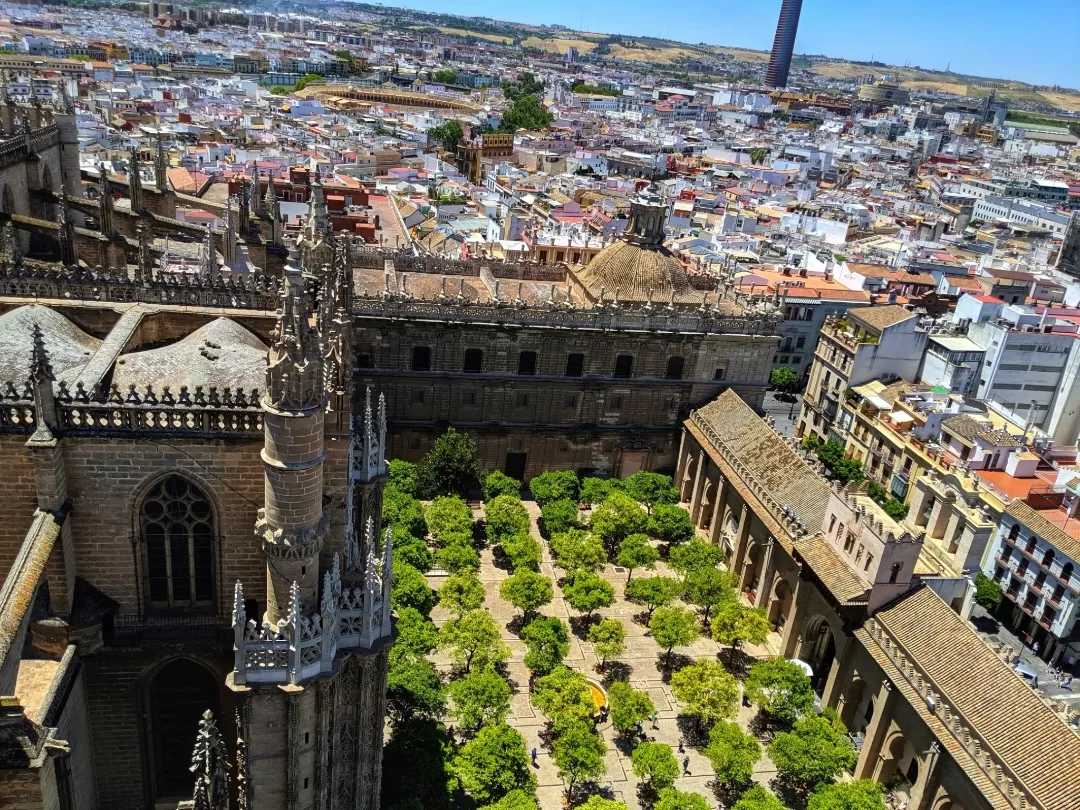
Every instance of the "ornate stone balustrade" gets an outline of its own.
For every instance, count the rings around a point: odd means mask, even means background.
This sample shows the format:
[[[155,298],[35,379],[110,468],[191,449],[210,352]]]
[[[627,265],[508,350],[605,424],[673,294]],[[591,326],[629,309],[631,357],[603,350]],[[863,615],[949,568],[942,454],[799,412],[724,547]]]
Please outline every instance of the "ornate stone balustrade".
[[[274,276],[234,273],[227,279],[220,275],[213,279],[201,277],[195,273],[154,272],[152,279],[133,278],[125,268],[86,268],[72,267],[59,269],[47,263],[27,261],[0,263],[0,295],[24,298],[63,299],[126,303],[140,303],[267,311],[274,311],[279,303],[280,280]]]
[[[299,586],[293,582],[287,617],[274,624],[246,618],[242,586],[238,581],[235,587],[233,618],[234,640],[234,683],[239,684],[297,684],[333,669],[334,659],[339,650],[375,648],[392,637],[390,597],[391,574],[391,541],[389,530],[384,540],[384,559],[380,570],[370,552],[363,581],[351,587],[343,586],[340,557],[334,554],[331,570],[324,572],[320,610],[309,616],[302,614]]]
[[[713,308],[704,307],[692,310],[680,309],[661,304],[649,304],[639,307],[629,307],[611,303],[584,309],[553,300],[542,306],[530,306],[521,301],[504,301],[487,304],[472,303],[453,296],[442,296],[435,300],[421,299],[394,293],[354,299],[353,312],[355,316],[407,320],[442,320],[454,322],[490,323],[626,331],[774,335],[779,325],[779,316],[770,314],[732,315]]]
[[[975,727],[937,688],[933,681],[909,658],[904,650],[875,618],[871,618],[865,626],[873,640],[901,673],[904,678],[923,700],[928,709],[948,730],[953,737],[1012,807],[1018,810],[1031,810],[1039,806],[1032,792],[977,731]]]
[[[25,134],[11,136],[0,140],[0,169],[5,169],[13,165],[23,163],[30,153],[38,153],[55,146],[59,143],[59,131],[55,125],[47,125],[31,132],[28,140]]]

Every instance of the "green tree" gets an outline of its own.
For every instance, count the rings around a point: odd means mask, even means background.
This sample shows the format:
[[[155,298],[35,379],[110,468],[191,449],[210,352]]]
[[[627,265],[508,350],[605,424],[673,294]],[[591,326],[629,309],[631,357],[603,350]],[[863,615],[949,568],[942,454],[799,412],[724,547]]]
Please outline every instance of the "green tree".
[[[440,630],[440,647],[448,651],[452,662],[468,674],[474,665],[481,668],[500,665],[509,659],[510,652],[508,647],[502,642],[499,628],[489,613],[483,610],[475,610],[457,619],[446,622]]]
[[[593,573],[582,573],[575,577],[573,581],[563,588],[563,594],[566,602],[573,608],[584,615],[585,622],[589,622],[595,610],[614,604],[615,595],[613,586],[597,574]]]
[[[528,71],[520,73],[514,82],[507,82],[502,85],[503,92],[511,101],[515,101],[526,94],[531,94],[537,96],[542,96],[545,89],[545,83],[541,80],[537,79],[533,73]]]
[[[884,799],[885,787],[879,783],[869,779],[860,779],[855,781],[822,785],[812,793],[807,804],[807,810],[885,810],[886,806]]]
[[[689,571],[684,582],[684,599],[703,610],[702,620],[704,627],[708,628],[712,609],[736,599],[736,594],[731,585],[730,573],[719,569],[707,567]]]
[[[654,792],[672,786],[680,774],[679,764],[676,760],[671,748],[668,744],[656,742],[647,742],[636,745],[631,756],[633,774],[644,781]]]
[[[739,698],[739,683],[718,661],[705,659],[697,661],[675,672],[671,678],[672,691],[684,714],[696,718],[699,728],[734,716]]]
[[[463,499],[456,495],[437,497],[423,509],[429,532],[441,545],[463,539],[471,541],[473,534],[473,523],[472,512]]]
[[[433,664],[421,655],[396,645],[391,648],[387,678],[387,712],[396,728],[418,717],[439,718],[445,710],[445,693],[438,673]]]
[[[502,495],[516,496],[520,501],[521,489],[521,482],[499,471],[492,471],[483,479],[483,494],[485,502],[489,502]]]
[[[480,810],[538,810],[536,797],[534,793],[528,790],[518,789],[509,792],[495,803],[483,806]]]
[[[466,572],[449,576],[438,592],[439,604],[443,605],[456,618],[460,618],[467,613],[478,609],[482,606],[485,599],[485,591],[482,584],[474,573]],[[400,631],[400,617],[399,619],[399,633]]]
[[[782,366],[773,369],[770,375],[770,383],[774,388],[782,393],[789,394],[793,394],[797,389],[799,385],[799,376],[791,367]]]
[[[813,709],[814,695],[810,679],[798,665],[781,657],[773,657],[757,663],[751,667],[745,682],[746,697],[750,702],[775,720],[785,725],[790,725]]]
[[[438,645],[438,631],[432,621],[413,607],[404,607],[397,610],[396,636],[394,650],[404,650],[421,657],[433,651]]]
[[[644,532],[649,518],[638,502],[623,492],[612,492],[605,501],[594,509],[591,516],[591,524],[593,532],[602,538],[606,546],[612,550],[617,549],[624,539],[632,534]]]
[[[470,573],[474,574],[479,570],[480,564],[479,554],[470,539],[458,538],[437,550],[435,556],[438,565],[444,570],[453,574]]]
[[[427,584],[423,574],[408,564],[394,567],[391,590],[391,606],[396,610],[407,607],[412,607],[424,616],[429,615],[437,600],[436,594]]]
[[[658,504],[677,504],[680,495],[672,482],[672,477],[652,472],[641,471],[626,478],[623,482],[626,493],[646,507],[650,515],[653,507]]]
[[[827,709],[821,716],[813,713],[805,715],[796,721],[791,732],[778,732],[768,747],[769,754],[781,776],[805,790],[831,782],[841,773],[854,767],[857,755],[834,711]]]
[[[628,569],[627,583],[629,583],[635,568],[642,568],[651,569],[659,558],[659,552],[649,544],[649,540],[647,534],[631,534],[622,541],[616,560],[617,564]]]
[[[549,538],[556,534],[578,527],[578,507],[576,502],[568,498],[562,498],[545,503],[541,510],[541,525],[545,537]]]
[[[395,459],[388,462],[389,474],[388,472],[387,486],[396,487],[399,491],[412,497],[416,497],[417,479],[417,468],[415,464],[402,460]]]
[[[696,537],[689,542],[672,549],[669,556],[669,564],[672,569],[681,574],[685,578],[691,573],[703,570],[715,569],[723,561],[723,550],[718,546],[712,544],[700,538]]]
[[[450,810],[453,780],[450,770],[454,747],[443,725],[431,719],[418,717],[396,727],[384,750],[382,789],[382,808],[424,808],[428,810]],[[425,767],[417,769],[416,762],[423,762]]]
[[[680,791],[672,787],[660,791],[659,799],[653,805],[653,810],[712,810],[708,800],[696,793]]]
[[[845,457],[844,446],[837,441],[830,441],[817,447],[816,452],[819,458],[825,466],[831,478],[845,485],[851,482],[857,483],[865,479],[865,473],[859,461]]]
[[[733,810],[787,810],[786,805],[766,788],[759,785],[754,785],[747,790],[733,806]]]
[[[681,584],[678,580],[668,577],[655,576],[631,581],[626,585],[625,594],[627,600],[635,604],[644,605],[647,609],[647,619],[651,621],[655,609],[671,603],[677,598],[681,590]]]
[[[602,542],[596,535],[581,529],[571,529],[554,535],[550,538],[549,545],[554,556],[556,565],[568,573],[580,571],[594,572],[603,566],[606,561],[606,555]]]
[[[633,689],[629,684],[623,681],[616,681],[608,688],[609,713],[614,729],[624,735],[629,735],[636,731],[638,725],[653,715],[656,710],[647,692]]]
[[[384,488],[381,518],[383,526],[400,526],[413,536],[420,538],[427,537],[428,531],[422,505],[416,498],[392,486],[388,486]]]
[[[488,503],[485,508],[485,527],[488,539],[493,543],[497,543],[504,539],[529,532],[531,522],[528,513],[518,497],[511,495],[500,495]]]
[[[592,794],[584,803],[578,806],[578,810],[627,810],[627,806],[625,802],[605,798],[599,794]]]
[[[508,682],[492,668],[474,670],[462,678],[452,681],[446,690],[450,701],[450,715],[455,718],[463,729],[472,732],[482,726],[502,723],[510,713],[511,688]]]
[[[698,619],[693,612],[682,607],[670,605],[656,608],[650,620],[649,625],[654,640],[661,648],[665,648],[665,667],[669,665],[672,651],[676,646],[687,646],[699,637]]]
[[[436,71],[431,75],[434,82],[446,84],[454,84],[457,80],[457,73],[451,69],[441,69]]]
[[[502,598],[521,610],[523,614],[523,624],[527,624],[529,620],[536,610],[552,601],[554,594],[553,586],[550,579],[527,568],[522,568],[515,571],[513,575],[502,582],[499,592]]]
[[[542,557],[542,550],[537,540],[528,533],[522,533],[501,541],[500,545],[513,570],[526,569],[538,571]]]
[[[526,624],[521,633],[521,637],[527,649],[524,659],[525,666],[536,675],[547,675],[560,665],[569,651],[569,633],[564,621],[555,617],[539,617]]]
[[[603,669],[609,659],[616,658],[625,651],[626,629],[618,618],[605,618],[589,629],[587,637],[589,642],[593,644],[595,653],[600,657],[600,668]]]
[[[431,450],[423,459],[418,468],[418,496],[427,499],[453,494],[465,495],[477,488],[479,484],[476,442],[467,434],[450,428],[439,437]]]
[[[427,132],[429,138],[441,146],[445,150],[451,153],[455,153],[458,144],[464,136],[464,130],[460,122],[453,120],[449,120],[430,128]]]
[[[761,748],[755,736],[744,733],[736,722],[719,721],[709,731],[709,742],[702,752],[709,760],[717,776],[717,780],[727,786],[736,787],[749,784],[752,778],[754,767],[761,755]]]
[[[529,488],[537,502],[542,506],[550,502],[563,499],[576,500],[579,492],[580,483],[576,474],[570,470],[558,470],[545,472],[531,479],[529,483]]]
[[[984,609],[991,613],[996,611],[1000,603],[1002,597],[1002,593],[998,584],[991,579],[985,576],[982,572],[977,572],[975,579],[975,584],[976,592],[975,601]]]
[[[648,518],[646,529],[648,535],[674,546],[685,542],[695,536],[695,528],[687,511],[676,504],[662,504],[655,506]]]
[[[596,711],[591,686],[581,673],[560,664],[545,675],[536,680],[531,698],[532,704],[545,715],[556,729],[568,722],[575,721],[590,721]]]
[[[519,732],[503,723],[484,727],[459,750],[453,762],[453,771],[466,791],[480,804],[499,800],[512,790],[524,790],[531,793],[535,788],[535,778],[532,773],[524,739]]]
[[[571,800],[575,785],[586,779],[599,779],[606,771],[604,758],[606,751],[605,743],[594,731],[590,721],[575,720],[568,723],[554,741],[552,747],[552,757],[561,778],[566,785],[566,797]]]
[[[431,552],[426,542],[408,532],[406,528],[399,524],[390,527],[391,531],[391,541],[394,565],[407,564],[423,572],[430,570],[433,560]]]
[[[581,482],[581,489],[580,498],[581,502],[587,505],[602,503],[614,491],[620,491],[623,483],[617,479],[609,478],[585,477]]]
[[[750,607],[733,597],[730,601],[718,605],[711,627],[714,640],[721,644],[730,644],[733,652],[740,643],[763,644],[767,638],[771,628],[764,610]]]

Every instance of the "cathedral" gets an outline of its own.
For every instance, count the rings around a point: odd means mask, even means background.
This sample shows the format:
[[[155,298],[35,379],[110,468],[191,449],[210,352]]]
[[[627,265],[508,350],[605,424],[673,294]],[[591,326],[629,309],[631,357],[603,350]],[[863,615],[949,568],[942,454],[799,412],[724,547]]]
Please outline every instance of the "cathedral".
[[[309,214],[297,239],[286,238],[272,185],[260,196],[258,178],[245,179],[224,207],[175,194],[164,182],[162,149],[132,153],[125,167],[80,168],[69,106],[61,99],[53,108],[0,105],[0,455],[6,475],[0,521],[0,797],[13,807],[128,810],[189,806],[204,810],[366,810],[379,807],[388,650],[393,638],[390,544],[381,536],[380,511],[388,457],[416,458],[451,424],[477,436],[483,464],[525,480],[548,468],[619,474],[676,467],[681,418],[725,389],[760,403],[777,341],[779,303],[749,305],[687,272],[663,246],[663,205],[646,196],[635,202],[627,234],[583,268],[428,260],[331,233],[319,177],[313,177]],[[223,227],[205,228],[175,220],[177,203],[214,210]],[[197,257],[171,257],[165,236],[183,232],[199,246]]]

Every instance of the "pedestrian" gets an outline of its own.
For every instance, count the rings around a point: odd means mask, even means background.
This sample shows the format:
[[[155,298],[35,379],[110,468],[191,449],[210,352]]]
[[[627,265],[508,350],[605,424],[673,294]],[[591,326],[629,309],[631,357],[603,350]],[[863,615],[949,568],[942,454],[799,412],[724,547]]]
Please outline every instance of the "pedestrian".
[[[685,753],[684,738],[680,736],[678,740],[678,749],[679,753]]]
[[[1037,641],[1033,643],[1032,648],[1035,656],[1038,657],[1040,647],[1039,642],[1038,643]]]
[[[689,760],[689,756],[684,757],[682,765],[683,765],[683,771],[684,775],[690,775]]]
[[[535,767],[537,764],[538,751],[536,747],[531,748],[531,757],[532,763]]]
[[[658,713],[654,712],[650,719],[652,724],[652,729],[657,730],[658,728]]]

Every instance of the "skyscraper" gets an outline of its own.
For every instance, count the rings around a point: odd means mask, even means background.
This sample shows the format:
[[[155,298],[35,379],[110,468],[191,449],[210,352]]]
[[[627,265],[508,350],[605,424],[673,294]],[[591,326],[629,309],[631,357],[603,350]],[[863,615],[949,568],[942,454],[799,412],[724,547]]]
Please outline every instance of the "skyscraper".
[[[766,86],[775,88],[786,86],[801,12],[802,0],[783,0],[765,80]]]

